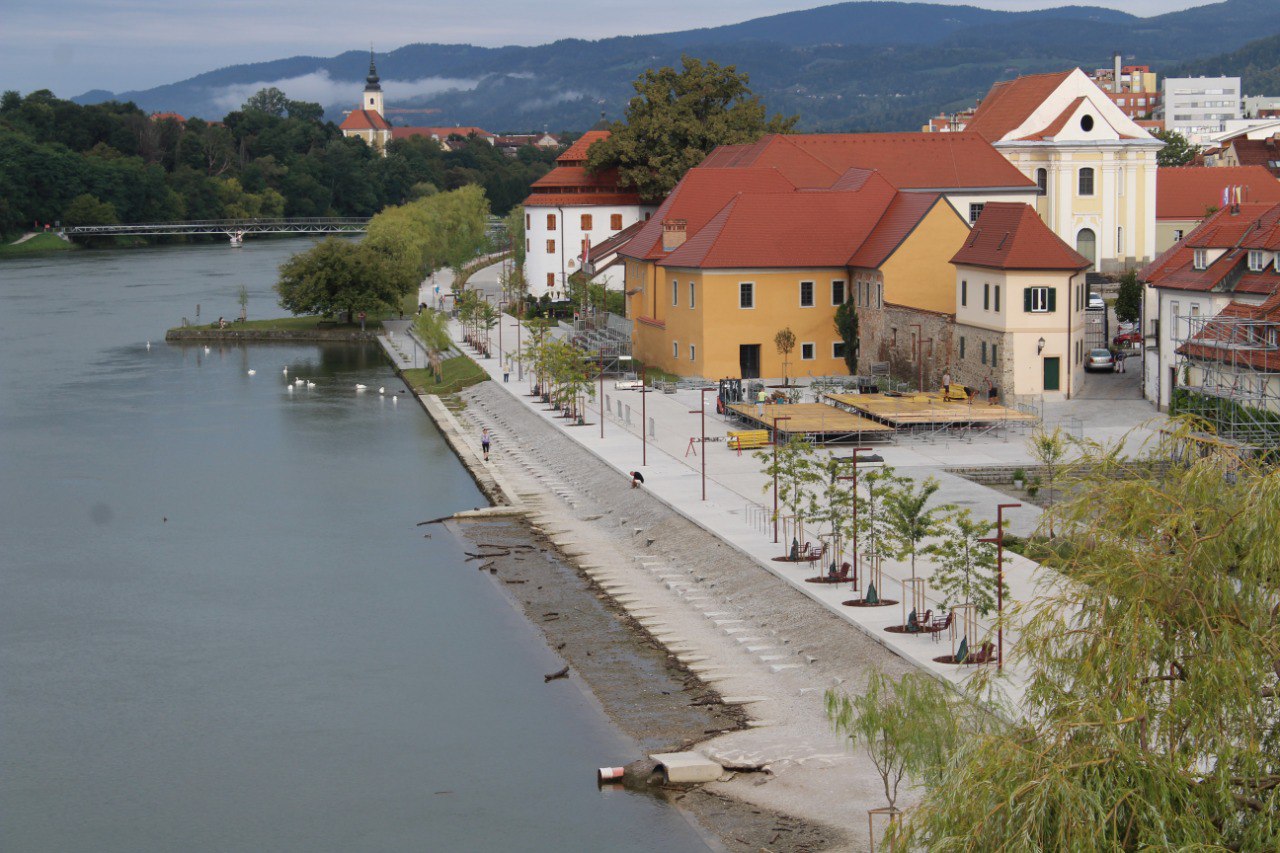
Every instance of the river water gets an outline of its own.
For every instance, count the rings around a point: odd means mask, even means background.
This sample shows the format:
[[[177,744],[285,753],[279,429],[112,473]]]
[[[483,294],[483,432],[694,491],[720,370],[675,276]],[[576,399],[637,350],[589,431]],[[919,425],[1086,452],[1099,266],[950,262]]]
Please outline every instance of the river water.
[[[418,405],[353,390],[356,384],[402,388],[375,348],[306,345],[167,346],[163,331],[201,306],[201,321],[238,315],[236,291],[248,286],[250,317],[279,315],[270,290],[278,263],[307,244],[289,241],[104,252],[0,262],[0,847],[15,851],[328,850],[700,850],[707,845],[673,808],[648,796],[597,791],[593,769],[639,757],[590,696],[570,681],[542,682],[561,662],[445,530],[414,523],[485,502]],[[317,386],[287,390],[283,369]]]

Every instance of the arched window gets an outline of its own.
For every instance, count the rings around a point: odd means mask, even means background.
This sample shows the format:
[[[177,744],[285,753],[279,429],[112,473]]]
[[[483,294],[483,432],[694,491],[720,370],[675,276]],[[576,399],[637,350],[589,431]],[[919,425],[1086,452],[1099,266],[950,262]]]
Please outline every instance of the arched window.
[[[1092,267],[1096,261],[1096,237],[1095,232],[1090,229],[1086,228],[1078,232],[1076,240],[1076,250],[1089,261]]]
[[[1047,195],[1047,169],[1043,168],[1038,168],[1036,171],[1036,182],[1040,192],[1043,195]]]
[[[1078,184],[1078,194],[1081,196],[1092,196],[1094,193],[1094,171],[1091,167],[1080,168]]]

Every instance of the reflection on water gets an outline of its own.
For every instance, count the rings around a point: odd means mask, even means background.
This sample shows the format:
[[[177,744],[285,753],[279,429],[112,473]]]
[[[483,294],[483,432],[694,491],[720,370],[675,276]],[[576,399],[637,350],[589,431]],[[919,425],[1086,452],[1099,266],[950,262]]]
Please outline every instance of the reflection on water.
[[[235,316],[238,286],[249,287],[251,317],[271,313],[274,269],[298,244],[274,243],[75,255],[0,263],[0,530],[6,554],[0,570],[0,756],[0,850],[423,850],[705,849],[675,811],[647,797],[602,797],[594,787],[593,768],[636,757],[628,744],[571,681],[544,684],[540,674],[559,668],[556,656],[438,527],[430,539],[414,523],[483,501],[417,404],[375,393],[402,389],[374,348],[335,346],[177,347],[162,343],[163,330],[185,316]]]

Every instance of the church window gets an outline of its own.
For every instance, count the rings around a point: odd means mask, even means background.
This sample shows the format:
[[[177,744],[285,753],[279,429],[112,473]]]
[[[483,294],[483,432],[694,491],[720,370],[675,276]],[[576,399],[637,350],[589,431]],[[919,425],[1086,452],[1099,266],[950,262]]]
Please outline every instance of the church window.
[[[1038,168],[1036,171],[1036,183],[1041,194],[1047,194],[1047,169],[1043,168]]]
[[[1078,194],[1081,196],[1092,196],[1094,193],[1094,170],[1088,166],[1080,170],[1078,181]]]
[[[1088,132],[1092,130],[1094,126],[1094,118],[1090,115],[1086,114],[1080,118],[1080,126],[1083,131]]]

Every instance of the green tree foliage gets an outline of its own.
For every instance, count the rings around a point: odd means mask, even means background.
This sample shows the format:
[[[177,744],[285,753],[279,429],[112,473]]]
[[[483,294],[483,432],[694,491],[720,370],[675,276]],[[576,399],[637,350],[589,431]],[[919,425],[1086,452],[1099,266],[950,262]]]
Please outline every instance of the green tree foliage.
[[[1189,143],[1187,139],[1177,132],[1170,130],[1152,130],[1151,134],[1167,144],[1157,154],[1157,165],[1161,167],[1168,167],[1185,166],[1191,164],[1200,150],[1199,146]]]
[[[997,555],[995,545],[980,540],[991,536],[994,524],[973,517],[969,510],[961,509],[952,514],[941,526],[939,540],[927,547],[928,552],[936,558],[938,564],[930,580],[933,586],[951,605],[967,603],[975,605],[978,613],[984,616],[996,608]]]
[[[1123,322],[1136,322],[1141,318],[1142,304],[1142,286],[1138,279],[1137,269],[1130,269],[1121,274],[1116,303],[1114,307],[1117,319]]]
[[[444,151],[435,140],[417,137],[393,140],[383,158],[358,139],[344,139],[335,124],[324,122],[320,105],[291,100],[278,89],[256,93],[242,109],[229,113],[219,125],[193,118],[183,123],[171,118],[154,120],[132,104],[108,103],[82,107],[41,90],[24,96],[9,91],[0,101],[0,234],[31,227],[34,222],[70,221],[67,210],[76,197],[87,194],[113,208],[120,222],[277,216],[363,216],[431,194],[435,188],[455,189],[468,184],[478,184],[500,215],[523,200],[531,183],[549,170],[557,152],[531,148],[512,159],[481,139],[469,139],[455,151]]]
[[[860,345],[857,313],[852,301],[846,301],[836,308],[834,324],[837,332],[844,344],[844,354],[843,358],[850,375],[857,375]]]
[[[91,194],[85,193],[74,198],[66,209],[64,222],[69,225],[105,225],[118,224],[118,219],[114,208],[110,203],[102,202]]]
[[[779,355],[782,357],[784,385],[789,383],[787,373],[789,365],[789,355],[794,350],[796,342],[796,336],[789,326],[780,330],[775,334],[774,341],[775,347]]]
[[[687,170],[699,164],[718,145],[754,142],[766,133],[789,133],[799,118],[767,117],[764,105],[748,90],[748,76],[730,67],[684,55],[680,71],[670,66],[645,71],[634,83],[636,94],[628,104],[625,123],[614,123],[611,137],[590,146],[587,165],[594,171],[617,167],[622,185],[635,188],[644,199],[657,200],[667,195]]]
[[[1010,660],[1025,686],[1006,722],[985,732],[968,732],[958,740],[947,765],[917,777],[925,784],[923,800],[891,834],[895,850],[1280,850],[1280,625],[1275,602],[1280,573],[1280,468],[1226,449],[1207,450],[1191,439],[1188,423],[1151,448],[1153,459],[1174,464],[1152,468],[1148,459],[1126,458],[1118,448],[1088,444],[1059,506],[1061,534],[1084,545],[1053,559],[1051,566],[1072,581],[1044,586],[1021,610],[1021,632]]]
[[[1040,427],[1033,432],[1028,441],[1028,448],[1031,454],[1041,466],[1044,474],[1043,483],[1045,488],[1044,503],[1049,507],[1045,515],[1045,524],[1050,536],[1054,536],[1056,511],[1053,506],[1056,496],[1056,489],[1063,476],[1068,473],[1072,466],[1068,460],[1072,445],[1070,438],[1059,426],[1050,431]]]
[[[887,552],[897,559],[910,559],[912,580],[916,578],[916,556],[926,552],[923,548],[925,541],[940,532],[942,514],[951,508],[945,505],[929,507],[928,503],[941,485],[930,476],[916,487],[910,481],[900,480],[884,496],[883,502],[885,526],[883,532]]]
[[[773,449],[757,451],[754,456],[762,465],[763,473],[770,478],[777,477],[777,492],[781,511],[793,518],[798,536],[803,531],[806,511],[813,502],[814,491],[821,475],[816,463],[814,448],[810,443],[798,437],[792,437],[788,442],[777,444]],[[764,492],[772,491],[772,482],[764,486]]]
[[[307,251],[295,255],[282,265],[276,287],[282,307],[296,314],[328,316],[341,313],[376,312],[397,307],[405,294],[412,292],[420,278],[391,256],[373,246],[330,237]]]

